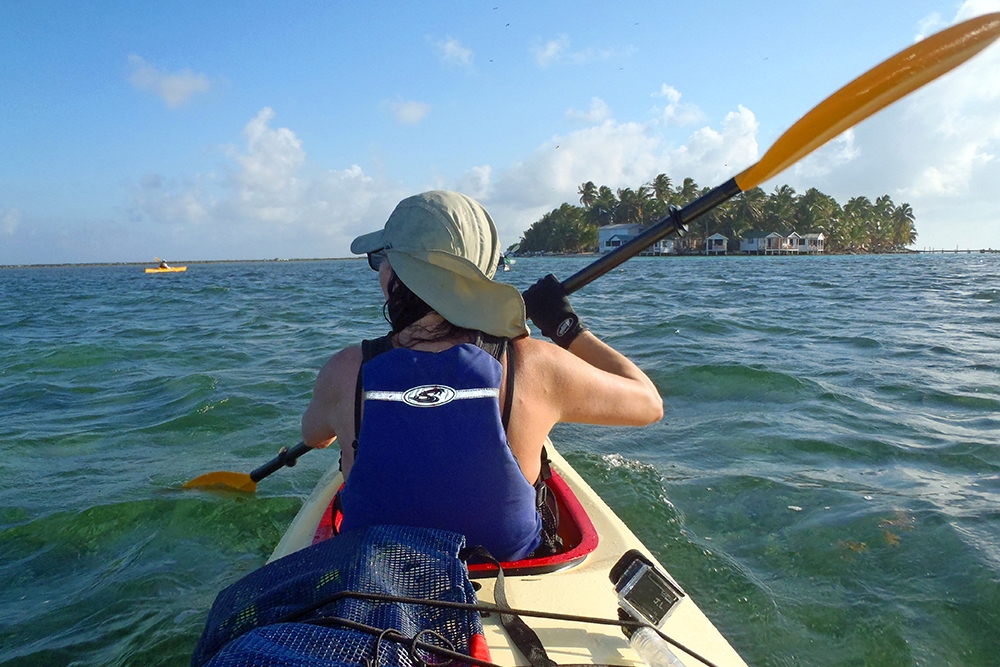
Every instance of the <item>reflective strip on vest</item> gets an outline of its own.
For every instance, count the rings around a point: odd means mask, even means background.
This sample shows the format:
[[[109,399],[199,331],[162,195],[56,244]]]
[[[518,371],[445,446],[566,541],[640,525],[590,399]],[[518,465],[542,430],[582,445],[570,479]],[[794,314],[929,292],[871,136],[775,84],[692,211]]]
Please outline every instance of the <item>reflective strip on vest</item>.
[[[488,398],[496,400],[499,396],[499,388],[485,387],[481,388],[457,389],[443,385],[422,385],[402,392],[370,390],[364,393],[365,400],[401,402],[414,407],[439,407],[449,403],[454,400],[477,399]]]

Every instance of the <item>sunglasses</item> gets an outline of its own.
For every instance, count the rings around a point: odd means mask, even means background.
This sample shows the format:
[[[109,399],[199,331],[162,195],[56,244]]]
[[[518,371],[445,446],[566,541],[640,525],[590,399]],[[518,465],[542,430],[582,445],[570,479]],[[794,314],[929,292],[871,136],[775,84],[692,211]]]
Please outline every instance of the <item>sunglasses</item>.
[[[375,271],[379,271],[381,263],[386,259],[386,248],[380,248],[382,249],[367,253],[367,257],[370,268]]]

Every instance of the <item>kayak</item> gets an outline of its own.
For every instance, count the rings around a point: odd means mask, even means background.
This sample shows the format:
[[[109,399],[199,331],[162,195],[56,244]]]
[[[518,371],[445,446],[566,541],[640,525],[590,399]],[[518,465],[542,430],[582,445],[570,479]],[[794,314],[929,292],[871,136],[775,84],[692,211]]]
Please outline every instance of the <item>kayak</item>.
[[[547,483],[559,506],[559,534],[563,539],[564,551],[556,555],[502,564],[507,605],[516,609],[612,619],[619,618],[620,596],[610,576],[613,570],[621,570],[629,553],[636,553],[664,576],[672,603],[665,621],[659,625],[662,632],[686,648],[669,647],[680,664],[691,667],[708,663],[720,667],[747,667],[744,661],[686,593],[638,539],[550,444],[546,445],[553,473]],[[645,665],[619,627],[525,616],[525,622],[535,631],[550,659],[558,664]],[[270,556],[268,564],[331,537],[338,519],[332,502],[344,479],[335,467],[320,480]],[[499,613],[483,616],[483,631],[492,662],[508,666],[529,664],[502,626]],[[480,603],[494,603],[495,565],[469,564],[469,572]]]
[[[162,273],[166,273],[185,272],[187,268],[186,266],[177,266],[175,267],[169,267],[163,268],[159,267],[153,268],[145,268],[145,273],[150,274]]]

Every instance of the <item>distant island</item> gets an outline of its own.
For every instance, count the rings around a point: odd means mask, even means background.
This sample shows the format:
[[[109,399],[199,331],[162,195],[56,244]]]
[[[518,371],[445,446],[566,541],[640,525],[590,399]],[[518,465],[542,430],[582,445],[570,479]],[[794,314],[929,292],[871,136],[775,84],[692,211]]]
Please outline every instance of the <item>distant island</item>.
[[[706,240],[715,235],[725,237],[729,252],[739,252],[741,239],[749,235],[775,233],[785,236],[795,234],[801,237],[823,235],[826,253],[879,253],[902,252],[917,240],[913,209],[906,202],[896,206],[888,194],[878,197],[874,203],[864,196],[853,197],[843,207],[832,197],[814,188],[799,196],[789,185],[780,185],[769,195],[759,186],[738,195],[697,220],[681,243],[672,244],[676,254],[701,254],[706,252]],[[516,254],[597,252],[599,228],[614,225],[649,225],[666,215],[671,206],[681,207],[710,190],[699,186],[692,178],[684,178],[678,188],[667,174],[659,174],[650,182],[637,187],[613,190],[607,186],[597,186],[590,180],[578,188],[580,206],[566,203],[544,215],[524,232],[520,241],[510,248]]]

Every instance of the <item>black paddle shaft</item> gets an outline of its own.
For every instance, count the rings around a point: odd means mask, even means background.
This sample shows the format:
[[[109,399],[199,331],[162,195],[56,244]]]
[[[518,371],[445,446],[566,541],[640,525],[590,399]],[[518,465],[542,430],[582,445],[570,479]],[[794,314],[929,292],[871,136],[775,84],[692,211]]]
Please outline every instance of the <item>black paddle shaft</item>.
[[[254,482],[258,482],[278,470],[284,467],[292,467],[297,463],[297,459],[312,448],[301,442],[290,450],[285,447],[280,448],[278,455],[275,458],[263,465],[257,468],[250,473],[250,477]]]
[[[685,231],[691,222],[741,192],[739,187],[733,178],[679,209],[674,209],[642,233],[615,250],[599,258],[561,283],[567,295],[577,291],[670,234]]]

